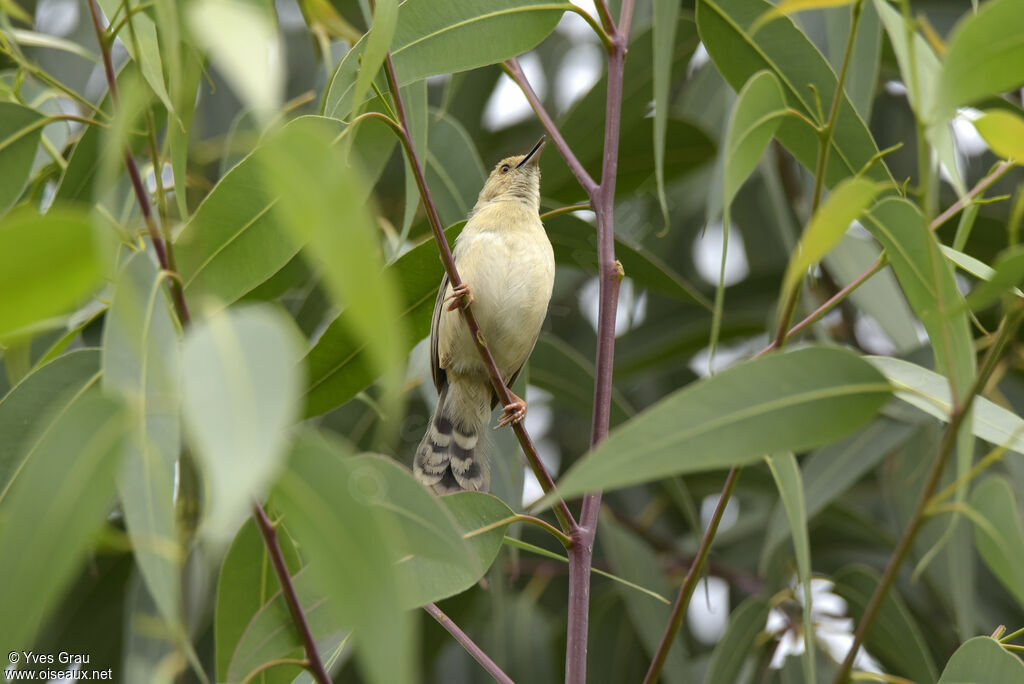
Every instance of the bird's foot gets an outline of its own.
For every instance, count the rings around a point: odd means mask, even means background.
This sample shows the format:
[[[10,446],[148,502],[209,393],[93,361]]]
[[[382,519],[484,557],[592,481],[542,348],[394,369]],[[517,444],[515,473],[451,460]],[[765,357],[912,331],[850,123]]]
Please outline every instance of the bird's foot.
[[[453,289],[452,294],[443,301],[450,302],[446,307],[448,311],[453,311],[460,308],[465,309],[474,301],[474,297],[466,283],[463,283]]]
[[[525,418],[527,407],[527,403],[510,391],[509,393],[512,398],[512,402],[504,406],[503,413],[497,424],[497,428],[501,428],[511,424],[519,423]]]

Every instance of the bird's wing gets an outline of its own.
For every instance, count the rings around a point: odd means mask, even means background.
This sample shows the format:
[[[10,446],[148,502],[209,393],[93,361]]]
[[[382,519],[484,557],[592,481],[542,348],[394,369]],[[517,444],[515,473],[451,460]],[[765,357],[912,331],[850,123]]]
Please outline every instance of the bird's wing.
[[[449,284],[449,278],[446,271],[440,283],[433,313],[430,336],[430,364],[432,378],[436,389],[440,395],[443,386],[447,384],[446,371],[439,366],[439,330],[440,320],[445,294]]]

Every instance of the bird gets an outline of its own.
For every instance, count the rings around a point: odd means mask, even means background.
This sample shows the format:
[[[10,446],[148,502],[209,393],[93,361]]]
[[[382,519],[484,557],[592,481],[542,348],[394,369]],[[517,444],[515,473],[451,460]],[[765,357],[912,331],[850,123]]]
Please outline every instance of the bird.
[[[527,154],[504,158],[493,168],[455,244],[453,256],[462,284],[453,288],[446,273],[442,278],[434,308],[430,340],[431,373],[438,396],[437,407],[416,452],[413,470],[415,478],[438,494],[489,490],[490,468],[485,452],[484,433],[498,400],[486,369],[459,309],[471,305],[487,345],[508,388],[512,386],[536,344],[553,290],[555,267],[553,250],[540,217],[540,153],[546,141],[543,136]],[[513,401],[504,407],[496,429],[525,419],[527,405],[509,390]]]

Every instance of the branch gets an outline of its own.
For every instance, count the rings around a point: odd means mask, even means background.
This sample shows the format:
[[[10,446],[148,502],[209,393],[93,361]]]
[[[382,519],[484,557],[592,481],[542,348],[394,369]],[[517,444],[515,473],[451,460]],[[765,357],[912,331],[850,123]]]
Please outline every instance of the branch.
[[[159,263],[163,270],[171,273],[175,276],[167,280],[177,315],[184,328],[190,324],[190,315],[184,297],[181,281],[172,265],[173,254],[169,257],[168,249],[155,224],[149,199],[142,182],[138,168],[130,149],[127,145],[124,151],[124,161],[142,214]],[[96,0],[89,0],[89,6],[93,27],[100,49],[112,105],[116,108],[119,103],[117,84],[114,72],[109,42],[105,39],[100,19],[100,10]]]
[[[711,545],[739,475],[739,469],[733,467],[729,473],[713,515],[703,536],[696,555],[682,584],[667,627],[644,680],[644,684],[652,684],[658,680],[665,661],[685,616],[687,607],[710,550]]]
[[[582,165],[569,147],[561,133],[545,109],[526,78],[516,58],[513,58],[502,63],[504,70],[519,86],[544,128],[548,136],[554,144],[576,178],[593,203],[594,196],[598,188],[597,184]]]
[[[408,156],[420,194],[427,212],[428,221],[439,249],[442,261],[452,287],[456,288],[462,284],[436,208],[426,183],[424,174],[413,144],[391,56],[389,51],[383,64],[399,121],[396,129]],[[470,304],[460,308],[475,345],[483,360],[495,392],[504,406],[513,403],[512,396],[502,377]],[[534,444],[521,421],[513,424],[513,428],[528,461],[544,492],[549,493],[555,490],[554,482],[541,460]],[[577,525],[565,502],[560,499],[554,510],[564,531],[569,534]]]
[[[275,528],[258,501],[253,502],[253,515],[262,537],[286,602],[303,644],[307,660],[306,667],[320,684],[331,684],[331,679],[327,672],[319,655],[317,646],[302,610],[279,544]]]
[[[983,360],[979,371],[963,405],[954,408],[938,451],[920,493],[912,515],[863,614],[848,652],[834,680],[836,684],[841,684],[847,680],[856,654],[910,550],[925,519],[925,512],[940,480],[949,456],[956,444],[958,432],[970,410],[973,400],[983,390],[1003,353],[1015,334],[1024,317],[1024,306],[1019,306],[1004,317],[996,334],[996,338]]]
[[[512,679],[464,632],[446,615],[433,603],[428,603],[423,609],[430,615],[455,638],[476,661],[498,682],[502,684],[514,684]]]

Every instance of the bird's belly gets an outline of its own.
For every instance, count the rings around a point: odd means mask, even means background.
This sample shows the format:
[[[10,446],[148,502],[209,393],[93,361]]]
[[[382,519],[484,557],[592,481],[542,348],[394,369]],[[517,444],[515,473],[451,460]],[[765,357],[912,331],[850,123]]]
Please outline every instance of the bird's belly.
[[[550,244],[544,235],[542,240],[514,240],[503,235],[483,234],[464,246],[457,262],[461,277],[469,286],[474,298],[473,309],[487,344],[504,378],[508,377],[522,366],[530,352],[545,317],[553,285],[554,262]],[[456,372],[483,372],[484,368],[466,327],[456,311],[443,313],[444,323],[456,324],[450,358],[450,369]]]

